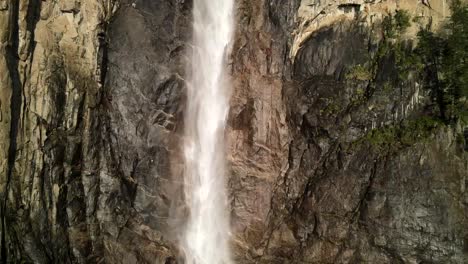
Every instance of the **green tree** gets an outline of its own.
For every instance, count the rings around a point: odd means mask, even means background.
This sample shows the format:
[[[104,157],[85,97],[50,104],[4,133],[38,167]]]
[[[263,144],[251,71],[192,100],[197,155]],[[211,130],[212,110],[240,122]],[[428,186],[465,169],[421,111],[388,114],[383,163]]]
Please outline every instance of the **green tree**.
[[[447,39],[447,49],[443,59],[443,71],[446,82],[446,91],[448,95],[447,101],[452,117],[460,117],[464,119],[468,116],[468,107],[467,103],[468,93],[468,5],[464,4],[457,0],[452,5],[452,16],[446,27],[449,33]]]
[[[382,25],[384,37],[385,39],[394,38],[399,37],[397,36],[405,32],[406,30],[410,25],[410,16],[408,11],[406,10],[396,10],[396,12],[393,16],[391,15],[384,17],[383,22],[382,20]]]
[[[446,42],[441,38],[428,29],[421,29],[418,34],[419,42],[416,51],[425,66],[423,70],[424,88],[428,90],[432,101],[438,104],[440,116],[443,120],[446,120],[446,102],[445,98],[446,96],[444,80],[441,74],[443,67],[442,68],[443,55],[446,50]]]
[[[440,117],[447,122],[451,122],[461,119],[466,119],[468,111],[467,108],[468,86],[468,66],[467,62],[468,56],[468,6],[456,0],[451,5],[452,15],[445,26],[442,33],[434,33],[430,30],[430,26],[421,30],[418,34],[419,43],[416,52],[420,57],[422,62],[425,66],[423,71],[424,83],[425,88],[429,91],[432,101],[437,104],[440,113]]]

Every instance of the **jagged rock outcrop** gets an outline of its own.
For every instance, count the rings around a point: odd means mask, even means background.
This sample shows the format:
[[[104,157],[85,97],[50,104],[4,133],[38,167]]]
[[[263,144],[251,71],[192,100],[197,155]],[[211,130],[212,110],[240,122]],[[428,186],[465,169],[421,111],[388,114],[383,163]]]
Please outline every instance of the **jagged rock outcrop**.
[[[382,19],[402,8],[418,19],[401,37],[409,50],[413,46],[419,23],[431,22],[436,29],[449,13],[449,2],[431,0],[430,7],[415,1],[374,1],[242,0],[236,2],[236,32],[229,65],[233,86],[227,134],[234,259],[236,263],[463,263],[468,261],[467,177],[468,163],[467,145],[462,126],[431,125],[417,122],[426,110],[427,97],[416,74],[400,81],[392,55],[381,56]],[[114,0],[12,1],[0,0],[0,138],[1,258],[3,263],[179,263],[184,261],[176,243],[188,211],[183,204],[181,141],[185,95],[185,73],[190,47],[192,0]],[[375,75],[364,72],[351,73],[357,66],[375,64]]]

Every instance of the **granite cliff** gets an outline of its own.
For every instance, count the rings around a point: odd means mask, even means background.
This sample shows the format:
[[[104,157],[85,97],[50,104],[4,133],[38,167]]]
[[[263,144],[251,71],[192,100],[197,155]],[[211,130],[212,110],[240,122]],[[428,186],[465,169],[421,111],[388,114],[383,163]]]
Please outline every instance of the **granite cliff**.
[[[462,122],[447,124],[434,121],[429,93],[423,88],[421,76],[402,64],[416,46],[418,30],[430,24],[433,32],[442,27],[450,13],[450,3],[443,0],[422,1],[238,0],[236,4],[236,30],[229,65],[233,86],[229,124],[226,132],[231,204],[232,245],[236,263],[464,263],[468,261],[468,135]],[[0,0],[0,143],[1,263],[184,263],[176,241],[188,214],[183,201],[181,142],[185,99],[185,80],[191,36],[191,0],[69,0],[51,1],[29,0]],[[407,26],[390,37],[384,21],[403,11],[411,18]]]

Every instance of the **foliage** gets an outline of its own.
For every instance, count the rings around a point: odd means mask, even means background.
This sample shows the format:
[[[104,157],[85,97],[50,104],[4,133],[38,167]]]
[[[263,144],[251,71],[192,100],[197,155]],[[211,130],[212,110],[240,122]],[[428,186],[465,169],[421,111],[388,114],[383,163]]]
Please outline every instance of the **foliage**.
[[[384,18],[382,22],[382,26],[385,39],[391,38],[395,38],[397,37],[406,31],[406,30],[410,25],[410,16],[407,10],[397,10],[394,16],[391,15]]]
[[[468,116],[468,42],[468,6],[458,1],[454,1],[451,7],[452,11],[452,15],[445,27],[445,32],[437,34],[430,31],[430,27],[421,29],[418,35],[419,43],[416,52],[425,66],[423,71],[424,83],[425,88],[429,91],[432,101],[438,106],[441,118],[447,122],[453,122],[459,119],[466,120]]]
[[[400,80],[407,80],[410,72],[420,72],[424,67],[420,57],[412,51],[412,45],[404,45],[407,43],[400,42],[395,45],[394,51],[396,68],[397,68],[399,76],[398,76]]]
[[[320,98],[326,105],[325,107],[320,110],[320,114],[328,115],[329,116],[333,116],[339,113],[341,109],[342,108],[331,99],[329,98]]]
[[[400,81],[407,80],[409,72],[418,71],[422,68],[422,64],[420,58],[412,52],[412,47],[411,42],[402,41],[400,37],[411,25],[411,18],[407,10],[397,10],[393,16],[391,15],[384,18],[382,24],[384,40],[379,47],[378,53],[379,57],[383,58],[387,56],[392,56],[395,61],[395,66],[398,72],[398,77]]]
[[[452,12],[451,20],[447,26],[450,31],[450,33],[447,39],[447,52],[443,62],[443,74],[447,80],[446,85],[450,111],[452,115],[460,117],[465,120],[468,116],[468,104],[467,100],[468,96],[468,5],[463,5],[458,1],[456,1],[452,7]]]
[[[373,130],[368,133],[356,143],[369,142],[377,151],[384,152],[397,150],[405,147],[410,146],[425,139],[429,138],[433,131],[442,124],[441,120],[439,119],[428,116],[423,116],[417,119],[404,121],[400,124],[388,126]]]
[[[397,10],[395,16],[394,14],[395,26],[396,27],[398,32],[404,32],[410,25],[410,16],[408,11],[406,10]]]
[[[373,80],[379,69],[381,60],[393,59],[398,73],[398,82],[404,82],[410,73],[421,75],[423,87],[428,91],[433,104],[426,106],[427,111],[424,116],[414,119],[372,130],[353,144],[370,144],[376,151],[388,153],[414,144],[430,137],[435,129],[441,126],[459,121],[468,122],[468,5],[462,4],[459,0],[455,0],[451,6],[452,15],[444,27],[442,32],[434,33],[430,27],[422,28],[418,34],[418,46],[413,50],[412,42],[404,41],[399,37],[410,25],[410,18],[407,11],[397,11],[395,15],[384,18],[382,23],[383,39],[378,48],[376,55],[367,67],[357,65],[348,72],[347,78],[359,80]],[[386,91],[391,89],[391,83],[388,81],[383,84],[382,90]],[[432,110],[439,110],[439,117],[432,114]],[[355,101],[361,98],[362,93],[357,93]]]
[[[366,67],[361,65],[354,65],[356,66],[352,67],[346,75],[346,79],[352,79],[362,81],[367,81],[372,79],[372,74],[370,70]]]
[[[380,60],[392,54],[395,55],[396,64],[401,66],[400,72],[404,72],[407,73],[409,67],[415,65],[414,60],[407,55],[412,53],[407,51],[407,48],[398,40],[401,34],[403,34],[410,25],[410,16],[407,10],[397,10],[395,14],[385,17],[382,22],[382,30],[384,39],[378,48],[376,56],[372,59],[371,63],[367,65],[357,65],[351,68],[346,75],[346,79],[362,81],[370,81],[374,78],[379,66]],[[397,41],[392,41],[392,39],[397,39]]]

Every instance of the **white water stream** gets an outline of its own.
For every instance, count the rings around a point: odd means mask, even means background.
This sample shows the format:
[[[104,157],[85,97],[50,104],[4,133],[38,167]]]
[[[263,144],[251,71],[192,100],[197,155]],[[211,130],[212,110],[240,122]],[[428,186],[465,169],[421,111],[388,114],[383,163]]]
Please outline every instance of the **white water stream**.
[[[185,180],[185,194],[190,211],[190,215],[182,242],[187,264],[231,264],[229,245],[229,213],[226,190],[225,169],[224,132],[229,106],[229,82],[225,79],[226,60],[229,45],[233,31],[233,0],[194,0],[193,49],[190,68],[191,74],[188,84],[188,90],[184,152],[186,161]]]

